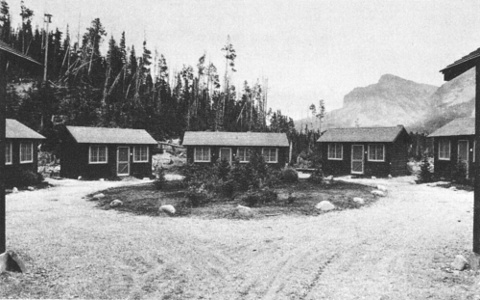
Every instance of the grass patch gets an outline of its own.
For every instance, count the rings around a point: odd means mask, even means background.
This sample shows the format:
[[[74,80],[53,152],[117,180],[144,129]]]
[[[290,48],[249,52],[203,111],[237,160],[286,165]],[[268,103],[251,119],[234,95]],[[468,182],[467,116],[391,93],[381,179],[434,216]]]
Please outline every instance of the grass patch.
[[[159,211],[159,206],[169,204],[174,206],[177,211],[176,216],[195,216],[207,218],[234,218],[234,208],[238,205],[247,205],[242,198],[242,194],[238,193],[232,197],[216,197],[197,207],[192,207],[189,203],[186,188],[178,182],[172,181],[163,190],[157,190],[152,182],[140,185],[119,187],[101,191],[106,196],[98,201],[98,207],[105,209],[112,209],[141,215],[160,216],[167,216]],[[314,208],[320,201],[327,200],[334,204],[338,210],[354,209],[371,204],[375,199],[370,193],[372,187],[351,183],[336,181],[330,184],[316,184],[306,181],[298,181],[300,182],[283,183],[272,189],[279,196],[276,200],[264,203],[258,203],[253,207],[258,216],[293,215],[316,215],[324,213]],[[111,208],[109,204],[117,198],[123,202],[122,206]],[[359,205],[353,201],[353,197],[362,197],[365,201],[365,205]]]
[[[441,184],[437,184],[436,186],[449,189],[449,188],[454,187],[458,190],[473,191],[474,191],[474,187],[472,185],[455,183],[449,182],[450,183]]]

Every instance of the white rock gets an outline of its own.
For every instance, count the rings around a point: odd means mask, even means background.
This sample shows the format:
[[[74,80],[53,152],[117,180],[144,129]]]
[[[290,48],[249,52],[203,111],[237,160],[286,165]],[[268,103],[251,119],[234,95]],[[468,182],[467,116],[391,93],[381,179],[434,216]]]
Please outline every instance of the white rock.
[[[365,203],[364,199],[359,197],[354,197],[353,200],[355,203],[362,205],[366,204]]]
[[[330,202],[325,200],[320,202],[314,207],[317,209],[319,209],[323,211],[329,211],[335,209],[335,206]]]
[[[13,187],[12,192],[13,193],[18,193],[19,191],[17,187]]]
[[[159,210],[166,213],[170,215],[174,215],[176,212],[176,210],[174,206],[172,205],[164,205],[160,206]]]
[[[333,180],[333,175],[331,175],[324,178],[326,179],[324,180],[331,181]]]
[[[371,179],[376,179],[376,176],[371,176]]]
[[[388,190],[386,186],[382,185],[377,185],[377,189],[381,191],[386,192]]]
[[[97,194],[93,195],[92,199],[93,198],[94,199],[100,199],[105,197],[106,196],[102,193]]]
[[[82,176],[78,176],[77,180],[82,180]]]
[[[26,188],[30,191],[34,191],[35,190],[34,187],[30,186],[29,186]]]
[[[288,200],[289,196],[289,194],[287,193],[280,193],[277,195],[277,199],[280,201],[284,201]]]
[[[99,181],[103,182],[104,180],[104,178],[100,178]]]
[[[451,186],[449,189],[449,190],[456,191],[457,191],[457,188],[455,186]]]
[[[389,179],[392,179],[393,177],[390,173],[388,176]]]
[[[120,200],[118,199],[113,200],[110,204],[110,207],[113,207],[111,208],[121,206],[123,205],[123,202]]]
[[[238,217],[246,218],[250,218],[253,217],[254,214],[252,209],[249,207],[244,206],[240,205],[238,205],[235,209],[235,215]]]
[[[465,269],[468,265],[468,262],[465,257],[461,255],[457,255],[451,265],[453,269],[461,271]]]
[[[386,195],[387,194],[383,191],[377,190],[375,190],[371,192],[372,195],[380,197],[385,197]]]
[[[145,177],[144,176],[143,181],[147,181],[151,179],[149,177]]]

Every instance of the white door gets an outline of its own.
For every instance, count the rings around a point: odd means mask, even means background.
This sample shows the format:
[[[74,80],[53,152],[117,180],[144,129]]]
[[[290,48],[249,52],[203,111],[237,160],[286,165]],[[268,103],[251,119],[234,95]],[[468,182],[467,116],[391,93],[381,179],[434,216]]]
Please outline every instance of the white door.
[[[130,154],[129,156],[130,151],[129,147],[123,146],[119,146],[117,149],[117,175],[120,176],[126,176],[130,175],[130,158],[129,160]]]
[[[232,157],[231,148],[220,148],[219,152],[219,156],[220,160],[225,160],[230,163],[232,162]]]
[[[351,173],[354,174],[364,174],[364,146],[362,145],[352,145],[351,154]]]

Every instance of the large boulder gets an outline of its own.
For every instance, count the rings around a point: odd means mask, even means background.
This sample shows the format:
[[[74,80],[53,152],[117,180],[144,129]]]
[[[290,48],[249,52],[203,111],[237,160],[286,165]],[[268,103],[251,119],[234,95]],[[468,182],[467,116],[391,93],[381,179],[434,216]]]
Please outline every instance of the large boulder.
[[[330,202],[325,200],[320,202],[314,207],[322,211],[327,211],[334,210],[335,208],[335,206]]]
[[[364,205],[365,204],[365,200],[362,198],[358,197],[354,197],[353,200],[354,202],[360,205]]]
[[[93,196],[92,198],[96,200],[104,198],[106,196],[102,193],[100,193],[93,195]]]
[[[451,265],[453,269],[460,271],[464,270],[468,265],[468,262],[466,258],[462,255],[457,255]]]
[[[21,259],[17,256],[15,252],[9,250],[4,253],[0,254],[0,273],[7,272],[5,271],[16,272],[20,272],[22,273],[26,271],[25,265],[24,264]]]
[[[113,207],[118,207],[123,205],[123,202],[121,200],[117,199],[114,200],[110,202],[110,207],[115,208]]]
[[[253,211],[250,207],[239,205],[235,208],[235,209],[234,213],[236,217],[243,218],[251,218],[254,216],[254,212]]]
[[[172,205],[163,205],[159,207],[159,211],[164,212],[170,215],[174,215],[176,212],[176,210],[174,206]]]
[[[383,191],[379,190],[375,190],[371,192],[371,194],[377,197],[386,197],[386,193]]]
[[[383,185],[377,185],[377,189],[381,191],[386,192],[388,191],[387,187]]]

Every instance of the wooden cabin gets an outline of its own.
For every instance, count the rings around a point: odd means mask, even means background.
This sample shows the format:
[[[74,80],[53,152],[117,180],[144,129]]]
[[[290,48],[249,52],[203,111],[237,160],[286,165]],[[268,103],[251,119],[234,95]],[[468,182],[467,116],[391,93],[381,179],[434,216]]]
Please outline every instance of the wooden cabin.
[[[16,178],[16,174],[22,171],[30,171],[36,174],[38,169],[38,148],[39,144],[45,137],[23,124],[13,119],[6,119],[6,134],[5,157],[5,178],[9,179]],[[11,184],[15,184],[13,181]]]
[[[127,176],[134,176],[140,178],[152,176],[152,149],[158,144],[144,129],[133,129],[111,128],[92,127],[66,126],[61,143],[61,177],[78,178],[79,176],[90,179],[99,178],[113,178]]]
[[[475,129],[475,118],[463,118],[454,120],[442,127],[438,129],[428,136],[429,138],[433,138],[434,150],[434,173],[436,177],[440,178],[442,177],[450,179],[457,170],[460,162],[465,167],[466,177],[467,178],[473,177],[474,164],[475,160],[475,149],[474,145]]]
[[[221,160],[226,160],[231,163],[236,159],[241,163],[248,163],[252,152],[262,155],[266,163],[272,166],[283,167],[289,162],[289,142],[285,133],[246,132],[200,132],[186,131],[184,137],[183,144],[187,149],[187,161],[190,163],[207,164],[211,164]]]
[[[323,170],[326,175],[344,175],[348,174],[370,176],[385,177],[389,175],[396,176],[407,175],[408,150],[410,137],[402,124],[394,127],[365,127],[343,128],[334,128],[326,130],[319,139]]]

